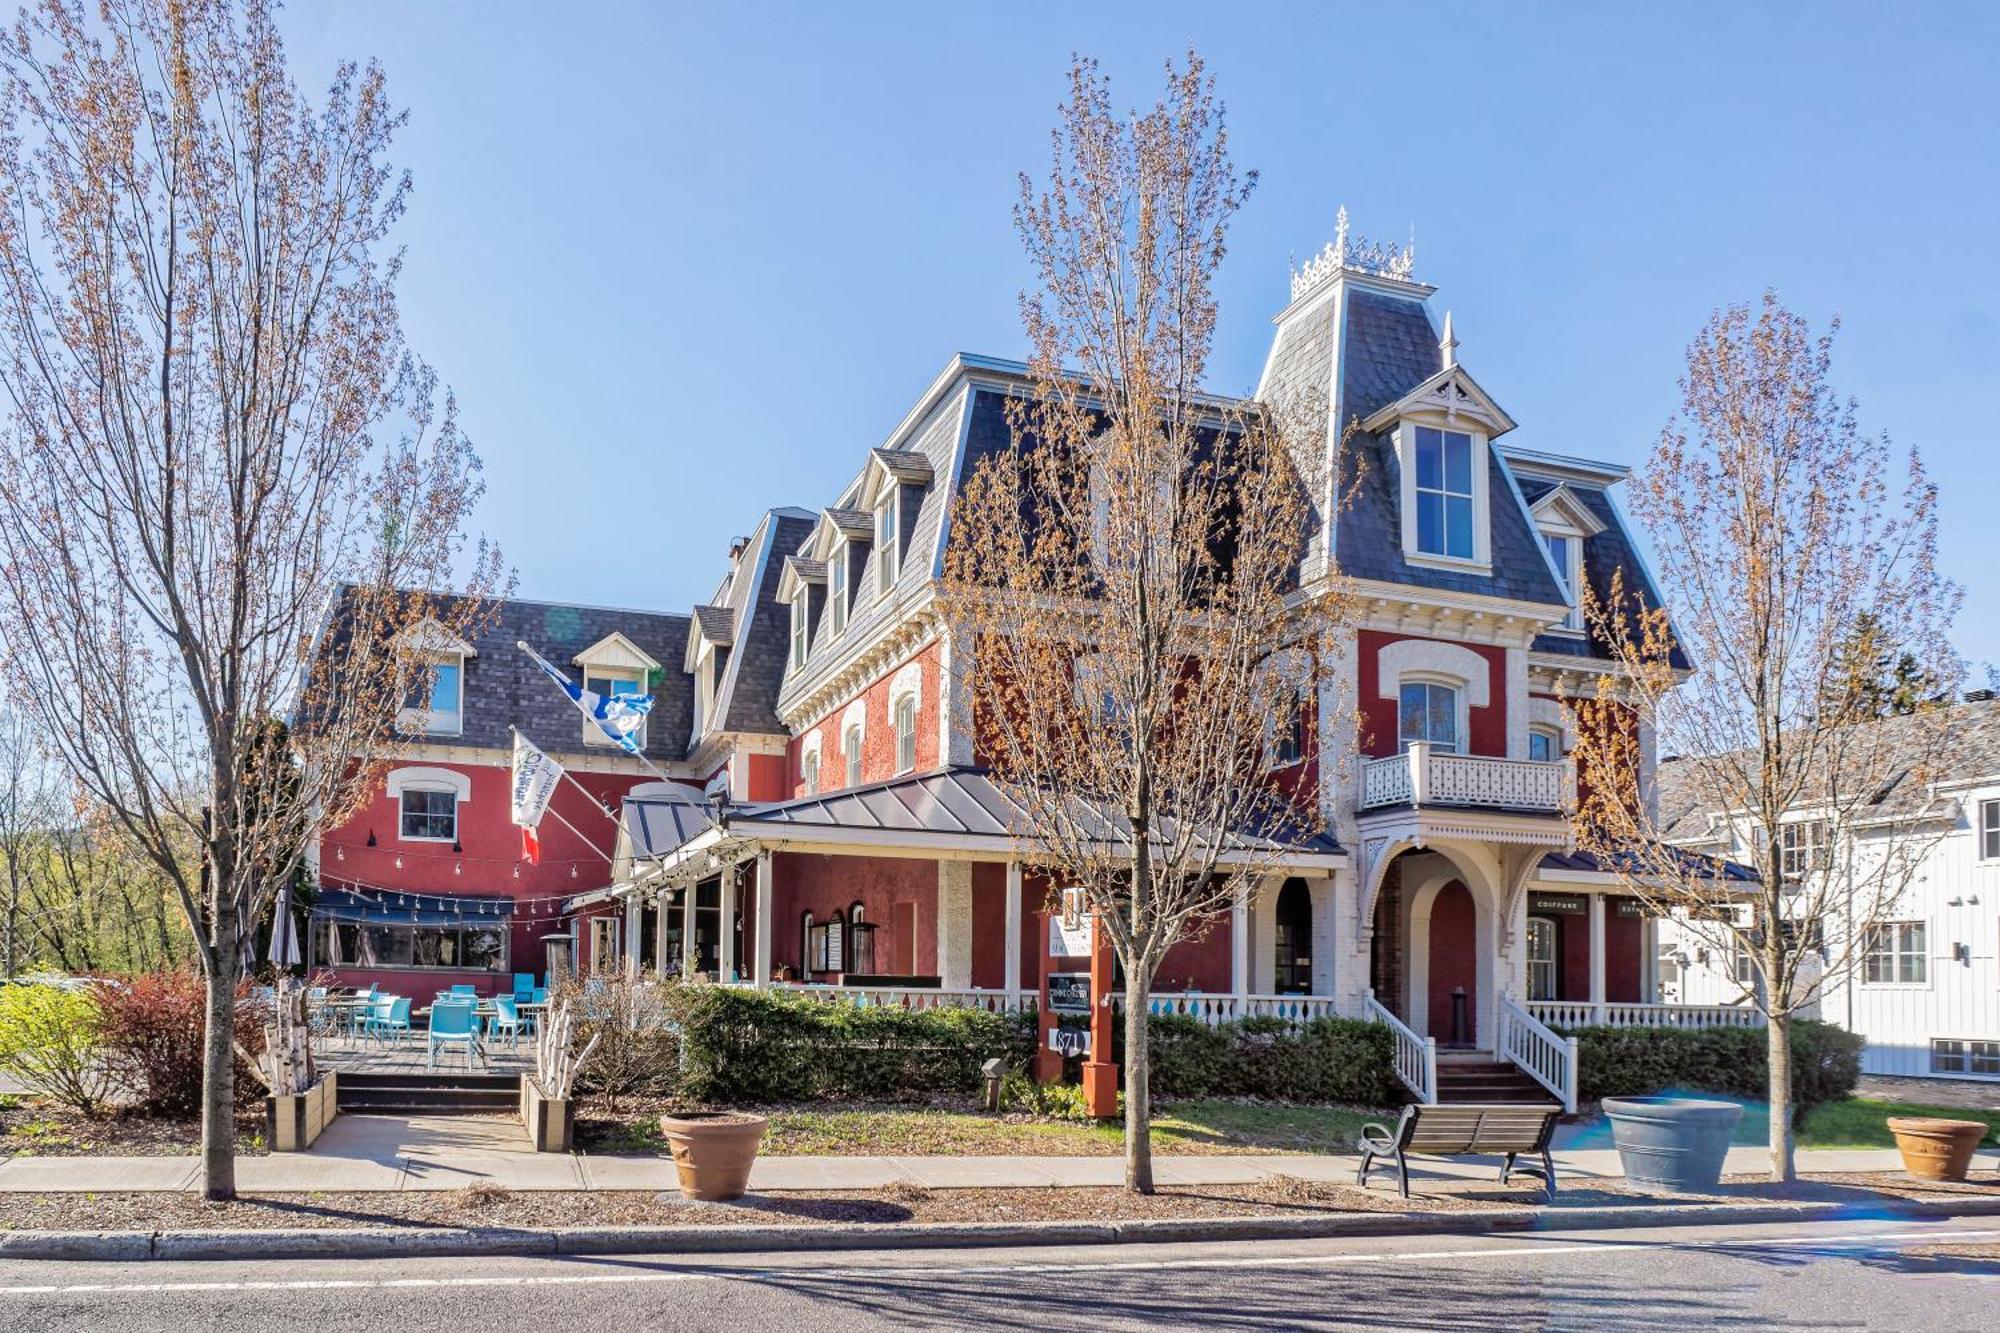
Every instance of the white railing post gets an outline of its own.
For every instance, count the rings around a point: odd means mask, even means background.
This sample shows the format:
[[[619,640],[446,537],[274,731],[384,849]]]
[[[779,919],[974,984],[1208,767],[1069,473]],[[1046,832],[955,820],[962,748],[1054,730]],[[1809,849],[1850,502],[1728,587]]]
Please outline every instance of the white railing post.
[[[1023,922],[1023,885],[1021,864],[1017,861],[1010,861],[1006,864],[1005,887],[1005,921],[1003,990],[1013,996],[1018,996],[1021,989],[1021,965],[1022,961],[1021,938]]]
[[[1579,1060],[1577,1042],[1574,1036],[1565,1037],[1566,1053],[1563,1101],[1567,1113],[1574,1114],[1578,1103],[1577,1089]]]
[[[1436,1102],[1438,1088],[1436,1039],[1432,1036],[1426,1035],[1423,1039],[1424,1046],[1423,1057],[1423,1100],[1427,1103]]]
[[[1429,796],[1431,747],[1429,742],[1417,741],[1411,743],[1408,752],[1410,775],[1409,780],[1412,806],[1421,806],[1427,803]]]

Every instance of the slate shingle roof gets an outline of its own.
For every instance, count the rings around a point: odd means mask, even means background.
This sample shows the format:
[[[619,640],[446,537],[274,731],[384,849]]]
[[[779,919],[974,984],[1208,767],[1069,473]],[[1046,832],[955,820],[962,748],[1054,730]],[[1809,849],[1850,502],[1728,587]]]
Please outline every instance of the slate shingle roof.
[[[698,605],[693,608],[694,619],[703,638],[718,646],[728,646],[734,644],[736,628],[736,614],[734,609],[726,606]]]
[[[499,605],[496,623],[471,639],[477,655],[464,663],[463,733],[449,743],[493,749],[511,748],[510,724],[518,727],[540,747],[553,753],[582,751],[583,720],[574,706],[515,644],[523,640],[574,680],[581,674],[573,659],[579,652],[616,631],[666,666],[652,690],[656,703],[646,725],[645,754],[657,761],[678,760],[685,752],[692,716],[692,679],[677,667],[690,622],[686,615],[597,608],[511,598]]]
[[[1966,782],[2000,776],[2000,700],[1968,700],[1947,705],[1947,716],[1893,716],[1862,724],[1872,731],[1865,744],[1870,756],[1907,754],[1908,765],[1884,764],[1871,757],[1866,764],[1872,772],[1889,774],[1876,790],[1854,807],[1853,818],[1903,819],[1918,813],[1933,799],[1933,785]],[[1710,812],[1703,793],[1711,784],[1704,782],[1698,768],[1709,761],[1697,756],[1661,760],[1656,773],[1660,827],[1669,841],[1700,844],[1712,836]],[[1944,724],[1942,745],[1934,743],[1935,732],[1916,729],[1933,727]]]
[[[1646,565],[1609,494],[1602,488],[1567,478],[1562,483],[1604,528],[1584,541],[1582,553],[1585,578],[1596,598],[1608,602],[1615,571],[1622,571],[1625,589],[1641,591],[1650,608],[1664,604]],[[1542,634],[1530,645],[1534,652],[1608,660],[1612,652],[1594,626],[1582,637],[1566,634]],[[1531,506],[1557,487],[1558,482],[1526,471],[1518,462],[1511,467],[1526,502]],[[1691,661],[1677,643],[1671,659],[1678,669],[1691,669]]]
[[[813,514],[793,507],[767,511],[743,556],[742,575],[731,579],[727,598],[735,629],[734,645],[717,686],[715,712],[719,731],[786,735],[790,732],[777,718],[776,703],[788,656],[789,608],[777,598],[785,556],[799,549],[817,521]]]

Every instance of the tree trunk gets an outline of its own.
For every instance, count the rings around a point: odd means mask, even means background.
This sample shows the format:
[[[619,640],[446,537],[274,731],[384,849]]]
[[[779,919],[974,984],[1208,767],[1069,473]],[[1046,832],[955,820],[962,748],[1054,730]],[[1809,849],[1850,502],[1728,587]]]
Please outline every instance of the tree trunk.
[[[1772,1180],[1789,1185],[1796,1180],[1792,1116],[1791,1015],[1770,1015],[1767,1021],[1769,1128],[1769,1144]]]
[[[1132,1192],[1151,1195],[1155,1190],[1150,1139],[1150,1060],[1148,1010],[1150,985],[1143,968],[1128,966],[1125,991],[1125,1109],[1126,1187]]]
[[[234,1059],[235,982],[238,963],[237,927],[232,912],[217,912],[213,932],[213,965],[208,969],[203,1081],[202,1143],[203,1198],[212,1201],[225,1201],[235,1198],[234,1157]]]

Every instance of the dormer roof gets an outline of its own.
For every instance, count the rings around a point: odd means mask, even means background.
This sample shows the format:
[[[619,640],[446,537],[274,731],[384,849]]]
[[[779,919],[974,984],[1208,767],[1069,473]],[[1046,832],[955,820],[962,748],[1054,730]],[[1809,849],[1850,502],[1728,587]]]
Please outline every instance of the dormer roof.
[[[662,664],[646,652],[621,632],[614,631],[577,653],[571,660],[573,665],[606,667],[649,673],[662,669]]]
[[[1556,486],[1530,503],[1530,511],[1539,523],[1557,523],[1571,528],[1586,538],[1595,536],[1605,530],[1606,523],[1584,503],[1580,496],[1567,483]]]
[[[448,630],[437,620],[428,617],[404,630],[402,635],[405,645],[410,651],[442,655],[458,655],[468,658],[478,657],[477,650],[468,642]]]
[[[827,521],[847,540],[871,541],[874,533],[874,522],[872,514],[865,510],[830,507],[824,511]]]
[[[872,462],[897,482],[929,486],[933,479],[934,470],[930,460],[923,453],[913,450],[877,448],[870,453]]]
[[[728,646],[734,643],[736,635],[736,619],[734,610],[728,606],[698,605],[693,608],[694,625],[700,637],[715,646]]]
[[[806,585],[825,584],[828,578],[827,561],[795,555],[785,557],[777,594],[781,601],[792,602]]]
[[[1447,365],[1429,376],[1404,394],[1380,408],[1362,422],[1362,429],[1372,433],[1384,430],[1399,420],[1411,417],[1435,417],[1448,426],[1462,423],[1479,426],[1490,439],[1515,429],[1516,423],[1477,383],[1461,365]]]

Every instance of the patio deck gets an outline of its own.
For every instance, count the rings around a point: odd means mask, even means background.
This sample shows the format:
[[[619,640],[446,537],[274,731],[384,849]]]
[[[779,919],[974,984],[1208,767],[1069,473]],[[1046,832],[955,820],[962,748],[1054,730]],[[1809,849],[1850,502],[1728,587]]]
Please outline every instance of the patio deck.
[[[394,1042],[354,1042],[338,1038],[315,1042],[315,1055],[321,1068],[343,1072],[372,1074],[477,1073],[516,1075],[533,1069],[532,1047],[525,1039],[517,1049],[510,1049],[505,1042],[485,1044],[486,1059],[468,1068],[463,1052],[440,1052],[435,1066],[428,1063],[426,1044],[420,1034]]]

